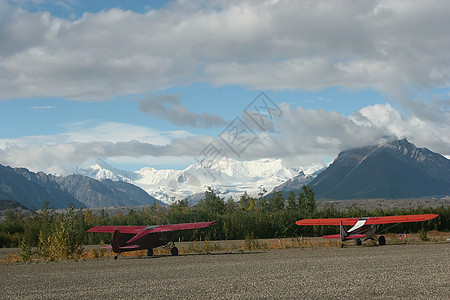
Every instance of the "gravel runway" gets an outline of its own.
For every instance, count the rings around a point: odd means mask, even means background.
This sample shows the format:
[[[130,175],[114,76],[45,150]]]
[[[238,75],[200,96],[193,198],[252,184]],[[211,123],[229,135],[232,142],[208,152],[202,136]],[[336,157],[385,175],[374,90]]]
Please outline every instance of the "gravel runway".
[[[187,254],[176,257],[166,256],[144,257],[121,257],[117,260],[111,259],[94,259],[76,262],[72,261],[25,263],[6,265],[0,265],[2,279],[0,284],[2,299],[277,299],[350,299],[354,298],[371,299],[450,299],[450,268],[449,257],[450,243],[443,244],[421,244],[350,247],[341,249],[337,247],[302,248],[226,254],[222,253],[206,255]]]

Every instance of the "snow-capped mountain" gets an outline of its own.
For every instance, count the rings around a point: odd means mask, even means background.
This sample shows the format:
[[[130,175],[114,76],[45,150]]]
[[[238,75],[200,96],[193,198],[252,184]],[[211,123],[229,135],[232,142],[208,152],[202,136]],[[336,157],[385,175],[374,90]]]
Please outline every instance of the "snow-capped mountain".
[[[225,158],[214,163],[202,162],[193,164],[182,170],[167,169],[159,170],[149,167],[142,168],[138,171],[125,171],[116,169],[101,160],[89,169],[77,170],[82,174],[99,180],[108,179],[115,181],[123,181],[138,186],[157,199],[167,203],[187,198],[192,199],[206,191],[207,187],[211,187],[218,195],[227,199],[231,196],[236,200],[245,192],[255,196],[263,190],[270,191],[275,187],[298,175],[302,172],[312,173],[323,166],[303,171],[299,169],[284,166],[281,159],[263,159],[252,161],[237,161]]]

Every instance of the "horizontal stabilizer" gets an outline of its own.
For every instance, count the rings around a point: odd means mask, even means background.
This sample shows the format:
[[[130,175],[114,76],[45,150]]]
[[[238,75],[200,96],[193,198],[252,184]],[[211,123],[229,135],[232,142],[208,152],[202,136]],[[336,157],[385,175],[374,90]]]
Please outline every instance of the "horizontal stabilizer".
[[[367,235],[359,234],[351,234],[347,236],[346,235],[345,240],[354,239],[358,239],[367,237]],[[332,234],[334,235],[330,235],[322,236],[322,238],[331,239],[341,239],[341,235],[339,234]]]
[[[136,245],[132,245],[119,247],[119,250],[130,250],[135,249],[137,250],[141,248],[140,246],[135,244]]]
[[[118,250],[125,250],[136,249],[136,251],[139,247],[140,249],[139,245],[131,245],[127,246],[123,246],[118,248]],[[100,249],[112,249],[112,246],[111,245],[107,245],[107,246],[100,247]]]
[[[330,235],[322,236],[322,238],[331,239],[339,239],[341,238],[340,234],[332,234],[334,235]]]
[[[326,218],[324,219],[306,219],[300,220],[295,223],[298,225],[339,225],[342,221],[343,225],[350,226],[354,226],[352,225],[356,224],[359,219],[360,218]]]

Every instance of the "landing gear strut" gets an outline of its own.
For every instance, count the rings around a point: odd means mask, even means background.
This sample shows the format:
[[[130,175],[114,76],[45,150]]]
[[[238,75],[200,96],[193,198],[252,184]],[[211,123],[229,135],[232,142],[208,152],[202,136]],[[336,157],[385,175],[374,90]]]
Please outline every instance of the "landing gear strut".
[[[167,244],[166,247],[169,248],[172,256],[177,256],[178,254],[178,248],[176,247],[174,242],[172,240],[171,243]]]
[[[170,250],[172,256],[177,256],[178,254],[178,248],[176,248],[175,243],[172,241],[170,242],[164,246],[162,247],[165,249]]]
[[[384,236],[379,236],[378,241],[379,245],[382,246],[386,244],[386,241]]]
[[[151,248],[149,249],[147,249],[147,256],[153,256],[153,249]]]

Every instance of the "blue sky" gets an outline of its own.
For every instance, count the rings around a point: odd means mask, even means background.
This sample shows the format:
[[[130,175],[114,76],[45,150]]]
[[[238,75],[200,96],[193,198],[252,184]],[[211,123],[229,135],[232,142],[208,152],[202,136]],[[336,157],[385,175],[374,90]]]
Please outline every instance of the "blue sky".
[[[287,166],[307,168],[311,165],[331,162],[341,150],[377,143],[387,137],[405,138],[417,145],[450,157],[450,70],[449,1],[107,1],[19,1],[0,0],[0,160],[0,164],[59,174],[69,174],[77,168],[87,167],[101,158],[117,168],[135,170],[145,167],[183,169],[201,157],[210,144],[236,160],[251,160],[270,157],[281,158]],[[236,118],[242,121],[239,130],[249,137],[250,144],[241,143],[237,152],[230,145],[237,138],[230,139],[230,124],[236,124]],[[251,116],[257,114],[267,127],[262,127]]]

